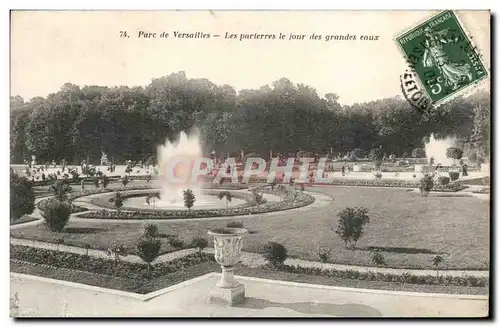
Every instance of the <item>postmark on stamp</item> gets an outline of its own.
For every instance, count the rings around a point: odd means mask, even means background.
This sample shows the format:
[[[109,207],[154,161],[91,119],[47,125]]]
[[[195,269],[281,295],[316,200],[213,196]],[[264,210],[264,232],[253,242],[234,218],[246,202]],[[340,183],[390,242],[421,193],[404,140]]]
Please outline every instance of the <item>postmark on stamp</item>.
[[[487,70],[482,62],[479,54],[470,41],[456,15],[453,11],[449,10],[438,14],[406,32],[396,38],[397,43],[404,54],[415,76],[416,76],[432,105],[438,105],[462,91],[476,84],[488,76]]]

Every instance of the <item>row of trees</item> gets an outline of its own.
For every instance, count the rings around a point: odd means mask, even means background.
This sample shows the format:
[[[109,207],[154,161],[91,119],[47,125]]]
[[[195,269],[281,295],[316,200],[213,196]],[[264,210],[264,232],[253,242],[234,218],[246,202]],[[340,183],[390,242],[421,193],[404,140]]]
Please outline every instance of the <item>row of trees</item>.
[[[434,133],[436,137],[457,136],[466,153],[473,152],[482,157],[489,155],[489,133],[490,99],[487,93],[478,93],[467,98],[458,98],[424,115],[410,107],[406,101],[398,97],[345,106],[339,104],[337,95],[329,93],[322,99],[311,86],[293,83],[285,78],[279,79],[270,86],[266,85],[257,90],[242,90],[238,93],[229,85],[218,86],[206,79],[188,79],[182,71],[152,81],[147,87],[113,87],[64,85],[60,91],[45,98],[37,97],[26,102],[19,96],[11,97],[11,162],[21,163],[31,155],[36,155],[39,162],[65,159],[77,163],[88,157],[94,162],[99,161],[102,149],[116,162],[128,159],[143,160],[155,155],[157,146],[167,138],[174,139],[180,131],[199,129],[207,152],[214,150],[237,155],[242,150],[266,155],[271,151],[287,153],[299,149],[321,153],[345,153],[357,148],[367,154],[373,148],[381,148],[384,153],[400,156],[404,153],[411,154],[415,148],[423,148],[425,138]]]

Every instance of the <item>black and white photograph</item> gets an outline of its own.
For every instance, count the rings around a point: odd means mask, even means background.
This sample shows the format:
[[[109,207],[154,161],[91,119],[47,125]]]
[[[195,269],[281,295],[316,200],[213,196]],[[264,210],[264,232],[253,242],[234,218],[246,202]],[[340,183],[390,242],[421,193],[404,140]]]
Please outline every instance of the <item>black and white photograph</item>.
[[[491,11],[486,10],[325,10],[321,11],[145,10],[10,10],[10,250],[10,318],[222,318],[490,318],[491,252],[491,111]]]

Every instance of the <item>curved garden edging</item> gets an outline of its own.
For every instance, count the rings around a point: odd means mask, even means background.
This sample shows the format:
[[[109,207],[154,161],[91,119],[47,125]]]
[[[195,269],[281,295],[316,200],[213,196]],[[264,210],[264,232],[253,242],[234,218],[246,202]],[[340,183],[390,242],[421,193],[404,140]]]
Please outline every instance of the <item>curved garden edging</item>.
[[[102,195],[102,197],[92,198],[91,202],[93,205],[102,207],[106,209],[116,210],[116,207],[109,201],[115,193],[107,193]],[[232,207],[233,208],[239,208],[246,207],[250,206],[253,199],[251,194],[247,194],[240,192],[229,192],[233,198],[237,198],[245,201],[247,203]],[[125,191],[121,193],[123,199],[126,199],[134,197],[140,197],[146,195],[150,193],[149,191],[141,190],[131,190],[129,191]],[[176,211],[174,210],[169,210],[158,208],[141,208],[127,207],[125,206],[120,209],[122,211],[142,211],[146,212],[169,211]],[[220,191],[217,191],[212,189],[208,189],[203,193],[213,196],[217,196]],[[195,211],[195,209],[191,211]]]
[[[284,200],[277,203],[264,203],[258,206],[238,207],[223,209],[178,210],[144,209],[139,210],[131,208],[131,211],[117,211],[111,208],[100,210],[94,210],[87,208],[83,205],[74,207],[78,209],[73,212],[78,215],[78,218],[85,219],[138,220],[150,219],[154,220],[175,219],[209,218],[222,217],[229,217],[260,214],[296,209],[312,204],[316,200],[313,196],[297,191],[287,192],[288,195],[282,194],[278,196],[284,196]],[[137,186],[132,188],[98,189],[73,192],[68,195],[68,200],[73,201],[81,197],[107,193],[143,191],[156,189],[153,186],[147,185],[145,186]],[[40,201],[37,205],[38,209],[43,212],[44,204],[45,206],[52,197],[49,197]],[[262,187],[258,189],[260,193],[267,193],[277,196],[275,191]],[[207,191],[224,190],[221,185],[220,187],[206,188]],[[236,185],[239,190],[247,188]],[[245,196],[245,200],[249,198]]]

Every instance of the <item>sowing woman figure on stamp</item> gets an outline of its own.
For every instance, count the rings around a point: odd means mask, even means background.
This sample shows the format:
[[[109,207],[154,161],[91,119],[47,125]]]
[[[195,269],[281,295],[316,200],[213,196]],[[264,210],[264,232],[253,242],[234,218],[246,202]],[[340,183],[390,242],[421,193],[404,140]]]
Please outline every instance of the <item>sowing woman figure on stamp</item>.
[[[460,83],[471,81],[472,79],[472,74],[470,70],[471,66],[467,63],[463,63],[463,64],[451,62],[443,48],[443,44],[452,43],[457,43],[457,39],[445,39],[448,29],[444,29],[439,31],[434,31],[429,27],[424,28],[425,38],[425,49],[423,57],[423,66],[428,68],[435,67],[439,70],[445,81],[445,84],[455,90],[458,88]]]

